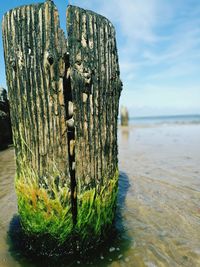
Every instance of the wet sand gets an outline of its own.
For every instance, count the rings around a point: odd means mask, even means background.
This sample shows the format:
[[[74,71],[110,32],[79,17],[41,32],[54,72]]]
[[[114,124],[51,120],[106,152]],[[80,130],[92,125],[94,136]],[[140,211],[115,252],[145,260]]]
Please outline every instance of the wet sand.
[[[121,129],[119,134],[120,170],[126,172],[129,178],[130,186],[126,199],[126,208],[124,211],[123,216],[129,235],[133,241],[133,245],[132,250],[126,251],[131,263],[127,266],[147,266],[151,267],[156,266],[200,266],[200,163],[200,125],[171,125],[158,127]]]
[[[196,267],[200,266],[200,163],[200,125],[161,125],[153,127],[139,127],[119,128],[119,161],[120,175],[118,205],[116,224],[119,234],[111,243],[106,245],[88,260],[88,264],[77,261],[69,264],[64,263],[57,266],[110,266],[114,267],[123,266],[139,267],[143,266],[152,267],[174,267],[179,266]],[[40,264],[25,258],[17,252],[18,256],[10,250],[7,233],[10,221],[17,210],[14,189],[14,155],[13,148],[0,152],[0,267],[24,266],[44,266],[42,262]]]
[[[7,233],[9,226],[11,220],[13,216],[17,211],[16,196],[14,190],[14,179],[15,171],[14,150],[11,148],[0,152],[0,267],[8,266],[10,267],[17,266],[21,266],[17,262],[16,263],[9,252],[9,245],[7,241]]]

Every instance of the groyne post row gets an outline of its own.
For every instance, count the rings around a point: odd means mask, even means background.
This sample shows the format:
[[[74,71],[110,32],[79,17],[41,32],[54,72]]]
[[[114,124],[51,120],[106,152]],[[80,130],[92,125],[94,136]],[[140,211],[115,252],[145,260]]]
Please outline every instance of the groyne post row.
[[[60,27],[59,18],[57,9],[51,0],[44,3],[25,6],[13,9],[5,14],[3,20],[3,39],[7,81],[10,102],[12,126],[16,158],[16,174],[15,183],[18,200],[18,208],[23,228],[28,235],[47,236],[57,242],[62,243],[74,237],[80,241],[87,240],[98,240],[106,231],[111,226],[114,216],[116,202],[118,177],[117,144],[117,125],[119,98],[121,91],[121,85],[114,27],[107,19],[93,12],[84,10],[74,6],[67,6],[67,27],[68,35],[67,40],[63,31]]]

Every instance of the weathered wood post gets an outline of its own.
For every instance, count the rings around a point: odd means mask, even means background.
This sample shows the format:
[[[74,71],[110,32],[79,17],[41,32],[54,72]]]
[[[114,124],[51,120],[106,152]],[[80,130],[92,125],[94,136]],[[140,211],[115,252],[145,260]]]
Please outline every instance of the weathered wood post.
[[[121,117],[121,126],[128,126],[129,118],[128,110],[127,107],[123,106],[122,105],[120,113]]]
[[[3,22],[3,38],[6,68],[6,73],[10,99],[12,124],[17,166],[15,183],[18,200],[18,207],[22,225],[25,232],[30,235],[46,236],[61,243],[74,237],[81,242],[90,242],[99,239],[111,225],[114,217],[116,201],[118,176],[117,155],[117,126],[118,108],[121,86],[114,27],[106,18],[91,12],[70,5],[67,10],[67,19],[68,39],[66,40],[63,32],[60,27],[57,9],[51,0],[41,4],[24,6],[11,10],[4,15]]]
[[[7,148],[8,144],[11,144],[12,142],[12,134],[10,118],[9,102],[7,96],[7,91],[2,87],[0,87],[0,149],[2,149]]]

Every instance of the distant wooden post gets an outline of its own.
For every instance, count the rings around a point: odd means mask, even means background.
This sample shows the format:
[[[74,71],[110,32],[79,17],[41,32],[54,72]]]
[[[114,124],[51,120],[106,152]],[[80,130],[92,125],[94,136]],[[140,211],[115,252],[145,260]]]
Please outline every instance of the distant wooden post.
[[[118,171],[117,160],[117,128],[118,108],[121,86],[114,27],[106,18],[74,6],[68,6],[67,15],[68,41],[59,25],[58,12],[52,0],[41,4],[24,6],[12,10],[6,13],[3,19],[3,38],[7,80],[11,109],[11,115],[17,166],[16,177],[16,190],[18,198],[18,206],[22,225],[26,233],[39,236],[47,236],[61,243],[74,236],[81,242],[99,239],[111,225],[114,217],[117,192]]]
[[[121,115],[121,126],[128,126],[129,116],[127,107],[122,106],[121,109],[121,113],[120,111]]]

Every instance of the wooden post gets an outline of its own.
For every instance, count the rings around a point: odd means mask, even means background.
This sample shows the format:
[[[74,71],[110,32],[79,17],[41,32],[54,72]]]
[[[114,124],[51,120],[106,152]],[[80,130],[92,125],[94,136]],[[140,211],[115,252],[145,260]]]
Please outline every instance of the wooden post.
[[[121,109],[121,113],[120,111],[121,115],[121,126],[128,126],[129,116],[127,107],[122,106]]]
[[[102,228],[108,227],[113,221],[118,178],[117,155],[117,122],[119,98],[121,91],[121,82],[119,78],[119,69],[114,28],[107,19],[92,12],[81,9],[76,7],[70,6],[67,12],[67,19],[69,54],[70,62],[71,86],[72,96],[74,107],[75,135],[76,144],[75,157],[76,168],[75,173],[77,188],[77,211],[78,209],[76,228],[82,235],[98,236],[102,233]]]
[[[69,6],[67,12],[68,41],[60,27],[57,9],[52,1],[47,1],[43,4],[32,5],[16,8],[6,13],[3,19],[3,36],[7,81],[11,106],[11,115],[17,166],[16,177],[16,190],[18,198],[18,206],[22,225],[26,233],[39,236],[47,236],[62,243],[72,237],[81,242],[90,242],[99,239],[111,225],[114,217],[117,192],[118,171],[117,162],[117,126],[118,108],[121,86],[114,28],[107,19],[90,11],[86,11],[77,7]]]
[[[7,148],[8,144],[11,144],[12,142],[12,134],[10,118],[9,102],[7,96],[7,92],[4,88],[0,87],[0,150],[3,149]]]
[[[28,234],[48,234],[53,237],[62,241],[72,232],[73,226],[73,222],[71,210],[71,187],[68,152],[65,96],[67,89],[63,87],[65,76],[65,58],[67,46],[63,31],[60,29],[57,9],[51,1],[47,1],[43,4],[31,5],[19,7],[8,12],[4,15],[3,22],[3,38],[5,58],[7,82],[8,87],[11,111],[11,118],[17,166],[15,183],[18,200],[18,208],[21,219],[22,226]]]

